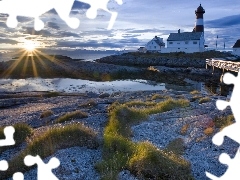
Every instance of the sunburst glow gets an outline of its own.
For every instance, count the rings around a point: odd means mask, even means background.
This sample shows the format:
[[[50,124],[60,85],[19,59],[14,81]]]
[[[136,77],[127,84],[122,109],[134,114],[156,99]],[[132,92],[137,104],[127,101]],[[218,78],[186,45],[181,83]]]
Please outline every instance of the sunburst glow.
[[[24,44],[24,49],[25,47],[26,51],[31,52],[35,50],[36,46],[36,44],[32,41],[26,41]]]

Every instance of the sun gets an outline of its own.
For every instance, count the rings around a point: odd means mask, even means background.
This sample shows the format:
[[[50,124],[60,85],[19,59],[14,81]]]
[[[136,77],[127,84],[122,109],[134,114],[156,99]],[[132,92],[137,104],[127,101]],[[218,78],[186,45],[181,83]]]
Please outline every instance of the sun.
[[[24,44],[24,48],[27,50],[25,51],[32,52],[36,49],[36,44],[32,41],[26,41]]]

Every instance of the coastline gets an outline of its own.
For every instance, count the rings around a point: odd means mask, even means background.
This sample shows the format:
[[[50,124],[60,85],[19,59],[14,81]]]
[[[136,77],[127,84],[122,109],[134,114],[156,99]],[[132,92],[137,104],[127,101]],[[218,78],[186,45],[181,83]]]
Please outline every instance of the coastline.
[[[211,124],[214,118],[220,116],[226,116],[231,114],[230,109],[222,111],[217,110],[215,104],[216,99],[226,99],[225,97],[204,95],[199,93],[198,98],[186,91],[158,90],[156,91],[144,91],[122,92],[117,92],[103,96],[101,94],[87,93],[82,93],[78,94],[60,93],[51,97],[50,93],[48,97],[46,92],[36,92],[31,95],[27,93],[13,94],[6,94],[7,99],[2,96],[1,102],[13,102],[6,107],[1,107],[1,111],[0,120],[1,126],[10,125],[23,122],[34,128],[34,132],[38,132],[41,129],[47,129],[55,124],[56,119],[64,113],[73,111],[77,109],[88,113],[88,117],[81,119],[76,118],[68,123],[62,123],[57,125],[65,126],[70,123],[74,123],[78,122],[82,123],[87,127],[92,128],[98,135],[99,142],[101,142],[105,126],[108,121],[108,106],[114,102],[118,102],[141,101],[157,102],[163,100],[159,99],[153,100],[154,94],[159,94],[164,97],[170,97],[174,99],[184,98],[190,100],[190,106],[185,108],[178,108],[162,113],[153,114],[146,119],[141,123],[137,124],[132,127],[133,134],[132,139],[134,142],[147,141],[151,142],[160,149],[165,148],[168,143],[177,138],[183,139],[186,151],[183,157],[190,161],[193,175],[197,179],[204,179],[203,171],[209,171],[216,174],[221,174],[224,170],[221,165],[221,170],[217,159],[217,155],[226,150],[233,156],[237,148],[231,141],[227,141],[223,149],[212,145],[211,137],[220,129]],[[75,147],[59,150],[55,154],[62,162],[61,168],[54,171],[59,178],[63,178],[67,175],[70,179],[76,179],[80,177],[87,179],[96,175],[96,179],[101,179],[97,171],[93,168],[95,163],[101,160],[101,156],[102,146],[99,146],[95,151],[84,147],[82,148]],[[69,173],[74,171],[70,165],[71,158],[78,159],[79,167],[81,169],[81,163],[86,164],[85,168],[78,173]],[[19,149],[23,149],[27,145],[22,145],[6,151],[1,155],[1,159],[6,157],[11,158]],[[119,179],[134,178],[133,174],[123,170],[119,175]],[[39,115],[46,110],[50,110],[54,113],[49,117],[41,119]],[[34,175],[35,169],[25,173],[25,179],[31,179]],[[78,106],[92,99],[96,104],[93,106]],[[204,133],[204,129],[211,127],[215,130],[209,135]],[[200,104],[199,101],[202,97],[206,97],[210,98],[208,102]],[[188,123],[187,131],[184,134],[180,133],[182,128]],[[68,160],[64,160],[65,156],[72,157]],[[207,153],[208,162],[205,157]],[[79,151],[76,155],[75,151]],[[209,166],[205,166],[207,162]]]
[[[196,67],[184,67],[188,60],[179,68],[177,62],[171,60],[172,65],[151,64],[154,60],[142,65],[134,64],[127,66],[126,61],[122,62],[122,58],[132,61],[128,56],[132,54],[107,57],[91,62],[77,61],[70,59],[55,59],[51,61],[46,59],[42,60],[48,70],[40,67],[42,63],[32,59],[26,65],[24,60],[18,64],[13,62],[0,62],[0,68],[3,70],[1,76],[10,86],[1,83],[0,102],[1,113],[0,122],[1,127],[20,123],[24,123],[33,128],[33,134],[30,138],[33,142],[35,137],[55,127],[66,127],[72,124],[81,124],[95,132],[98,146],[93,148],[74,146],[66,148],[61,148],[45,158],[45,162],[55,155],[62,162],[61,166],[53,171],[58,178],[85,179],[100,179],[103,174],[94,167],[103,160],[104,142],[104,132],[111,115],[109,108],[115,104],[140,103],[140,104],[130,108],[141,109],[144,103],[155,104],[173,99],[178,100],[184,99],[190,104],[186,107],[178,107],[162,112],[152,114],[145,117],[142,121],[131,126],[132,134],[130,140],[135,143],[148,141],[158,149],[165,149],[173,140],[182,139],[185,152],[180,156],[191,164],[191,173],[196,180],[205,179],[205,170],[219,176],[225,171],[224,166],[219,166],[218,157],[222,152],[228,151],[233,157],[238,147],[230,141],[225,142],[224,148],[220,148],[213,145],[211,140],[214,134],[220,130],[215,121],[216,118],[232,115],[230,108],[220,112],[215,105],[217,99],[227,100],[229,98],[216,94],[210,94],[199,91],[188,92],[186,78],[191,80],[218,83],[221,70],[212,75],[211,71],[204,69],[203,65],[196,65]],[[0,155],[0,159],[5,159],[9,160],[28,147],[30,142],[26,141],[5,151]],[[117,176],[119,180],[132,179],[141,179],[141,176],[129,167],[118,172]],[[87,114],[87,116],[74,118],[62,123],[56,122],[60,117],[75,111],[80,111]],[[183,90],[175,90],[168,88],[161,89],[155,85],[159,82],[169,82],[169,87],[177,83],[186,88]],[[26,170],[24,177],[29,180],[36,176],[36,169]],[[156,89],[142,89],[136,85],[143,83],[148,85],[151,80]],[[137,82],[131,86],[123,79],[137,79],[143,76],[143,80]],[[38,76],[34,77],[32,62],[35,62],[38,72]],[[41,118],[42,114],[47,111],[52,111],[51,115]],[[119,86],[114,84],[115,80],[120,81]],[[4,178],[10,176],[3,173]],[[112,61],[120,62],[124,64],[118,64]],[[14,79],[20,75],[21,79]],[[40,87],[49,87],[44,90]],[[17,92],[18,87],[23,88]],[[28,67],[23,71],[23,66]],[[204,63],[201,59],[199,64]],[[205,130],[211,129],[210,133]],[[14,65],[16,69],[11,69]],[[61,83],[65,78],[65,82]]]

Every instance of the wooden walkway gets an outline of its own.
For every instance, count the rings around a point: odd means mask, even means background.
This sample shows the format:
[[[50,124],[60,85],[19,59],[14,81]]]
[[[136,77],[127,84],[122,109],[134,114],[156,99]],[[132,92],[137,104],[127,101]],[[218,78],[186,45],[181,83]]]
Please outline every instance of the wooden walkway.
[[[213,69],[214,71],[214,67],[218,68],[223,70],[224,73],[224,70],[229,71],[235,72],[239,72],[240,66],[240,62],[236,62],[224,60],[214,59],[206,59],[206,70],[208,66],[211,66]]]

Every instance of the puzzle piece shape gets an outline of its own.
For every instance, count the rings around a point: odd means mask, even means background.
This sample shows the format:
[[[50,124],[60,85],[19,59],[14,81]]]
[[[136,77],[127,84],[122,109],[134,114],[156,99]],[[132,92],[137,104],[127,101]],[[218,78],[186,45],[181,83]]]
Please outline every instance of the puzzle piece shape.
[[[13,180],[24,180],[24,176],[21,172],[17,172],[13,174]]]
[[[223,110],[228,106],[230,106],[234,115],[236,122],[239,122],[240,124],[240,113],[238,105],[240,96],[239,91],[240,93],[240,74],[239,72],[237,77],[229,73],[225,73],[223,77],[223,79],[224,83],[229,85],[230,84],[234,84],[234,89],[231,96],[230,101],[228,102],[222,100],[218,100],[216,103],[216,105],[219,110]]]
[[[224,83],[229,84],[234,84],[234,89],[232,93],[232,95],[229,102],[224,101],[222,100],[218,100],[216,103],[216,105],[219,110],[223,110],[228,106],[230,106],[234,115],[235,119],[236,122],[233,124],[226,127],[221,131],[214,136],[212,140],[214,144],[218,145],[218,146],[222,145],[222,144],[224,140],[224,136],[227,136],[240,144],[240,130],[239,132],[240,126],[240,113],[239,109],[238,104],[240,97],[240,93],[239,95],[240,89],[240,80],[240,74],[239,72],[237,77],[229,73],[225,73],[223,77],[223,79]]]
[[[240,150],[239,148],[234,158],[232,160],[229,155],[225,153],[222,153],[219,157],[219,161],[223,164],[229,165],[228,166],[228,168],[226,172],[220,177],[216,177],[216,176],[211,174],[211,173],[206,172],[206,176],[211,179],[214,180],[239,180],[240,174],[239,168],[240,160]]]
[[[9,14],[9,16],[7,20],[7,26],[13,28],[17,26],[18,22],[16,17],[19,16],[32,17],[35,19],[34,26],[35,30],[39,31],[39,30],[43,29],[44,25],[43,21],[38,17],[52,9],[55,9],[58,14],[62,20],[63,20],[67,23],[70,28],[76,29],[79,25],[79,20],[76,18],[70,18],[69,15],[73,5],[74,1],[75,0],[20,0],[3,0],[1,1],[0,2],[0,13],[5,13]]]
[[[13,137],[15,130],[13,126],[8,126],[4,128],[4,132],[5,138],[6,139],[0,140],[0,147],[3,146],[7,146],[14,145],[15,143],[15,141]]]
[[[228,102],[221,100],[216,101],[216,105],[219,110],[223,110],[228,106],[230,106],[232,111],[235,118],[235,123],[232,124],[226,127],[215,135],[212,140],[214,144],[218,145],[218,146],[222,145],[224,140],[224,136],[226,136],[239,143],[240,145],[240,113],[238,105],[239,100],[240,96],[239,91],[240,93],[240,74],[239,72],[237,77],[229,73],[225,73],[223,77],[223,79],[224,83],[229,84],[234,84],[234,87],[230,101]],[[223,174],[220,178],[215,176],[210,173],[206,172],[206,176],[213,180],[230,180],[228,179],[235,180],[240,179],[240,173],[239,169],[240,159],[240,148],[239,148],[234,158],[232,160],[229,155],[225,153],[222,153],[219,157],[219,161],[223,164],[229,165],[228,166],[228,168],[224,175]]]
[[[60,165],[60,161],[56,158],[55,157],[51,158],[47,164],[46,165],[38,155],[34,157],[34,156],[29,155],[25,157],[24,160],[25,165],[30,166],[37,164],[38,166],[38,173],[37,171],[38,180],[46,180],[46,178],[52,180],[58,180],[58,178],[52,173],[52,169],[56,168]]]
[[[4,160],[1,160],[0,163],[0,171],[6,171],[8,168],[8,162]]]
[[[90,5],[91,7],[87,10],[86,14],[87,18],[91,19],[95,19],[97,16],[97,12],[100,8],[101,9],[111,14],[111,18],[109,22],[108,28],[107,28],[108,30],[112,29],[113,25],[116,20],[118,14],[117,12],[113,12],[108,9],[107,7],[108,3],[111,0],[78,0],[78,1],[86,3]],[[122,5],[123,4],[122,0],[114,0],[116,1],[118,5]]]
[[[69,17],[73,4],[75,0],[20,0],[2,0],[0,3],[0,13],[10,14],[6,22],[8,27],[14,28],[18,25],[17,16],[34,17],[34,27],[36,31],[38,31],[44,28],[44,23],[39,17],[43,14],[47,12],[52,9],[55,9],[61,19],[67,23],[70,28],[75,29],[79,27],[80,22],[77,18]],[[86,3],[92,7],[87,11],[87,17],[93,19],[97,16],[97,10],[102,9],[112,14],[109,24],[108,29],[111,29],[117,17],[117,13],[112,11],[108,10],[107,5],[110,0],[78,0],[78,1]],[[122,4],[122,0],[114,0],[120,5]]]

